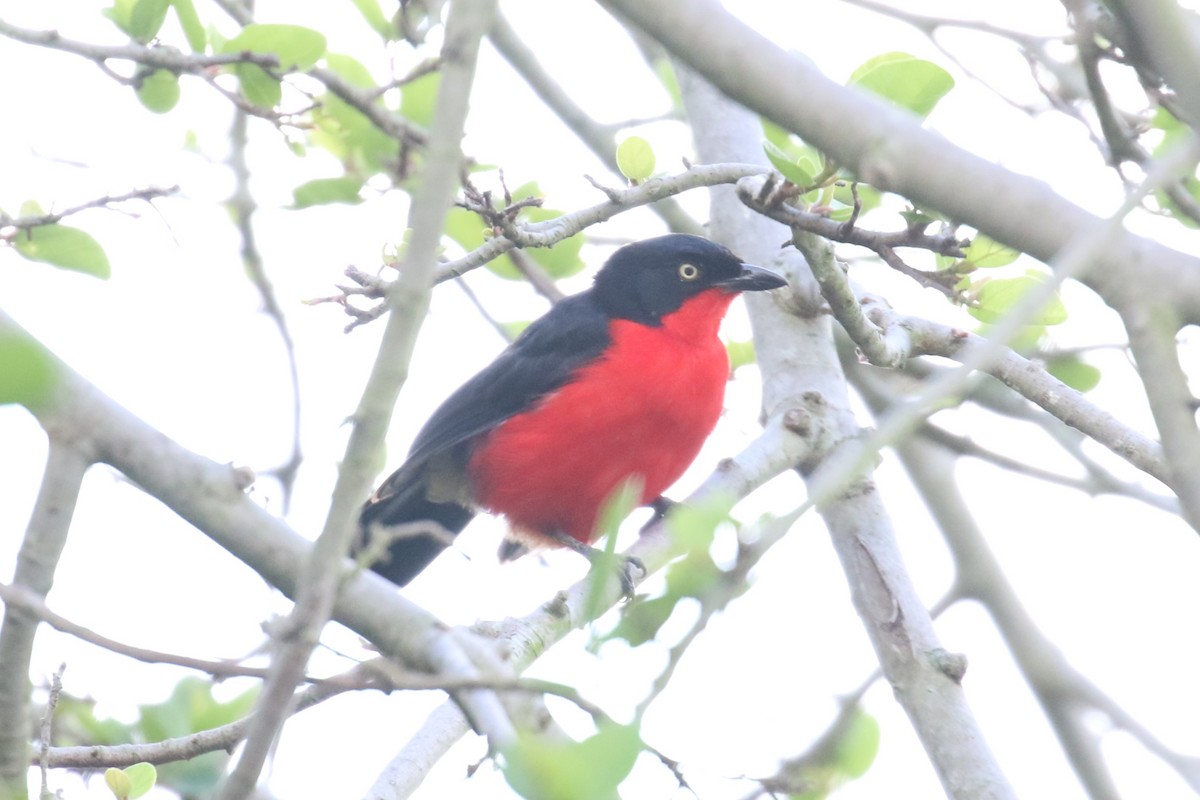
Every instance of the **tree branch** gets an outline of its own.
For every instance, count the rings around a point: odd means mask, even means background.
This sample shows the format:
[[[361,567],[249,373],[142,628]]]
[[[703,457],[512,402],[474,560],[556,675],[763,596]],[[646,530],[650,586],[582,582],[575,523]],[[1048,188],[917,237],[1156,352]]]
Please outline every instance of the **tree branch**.
[[[42,484],[30,518],[18,556],[13,585],[39,598],[44,598],[52,586],[56,567],[67,537],[84,474],[92,462],[89,453],[65,431],[50,429],[49,434],[49,452]],[[0,630],[0,718],[5,721],[0,727],[0,797],[25,798],[32,722],[29,669],[38,618],[21,607],[6,603]]]
[[[1099,218],[1062,198],[1042,182],[1009,171],[954,145],[935,133],[922,128],[919,119],[865,93],[835,84],[802,60],[793,57],[724,10],[716,0],[662,0],[653,4],[624,0],[601,0],[601,4],[628,17],[729,95],[813,144],[876,188],[909,197],[919,205],[945,212],[1001,242],[1048,263],[1072,240],[1096,226]],[[1131,283],[1141,283],[1159,299],[1177,310],[1183,323],[1200,321],[1200,259],[1120,229],[1081,279],[1110,304],[1117,304]]]
[[[211,67],[242,63],[254,64],[269,70],[277,70],[283,66],[274,55],[249,52],[218,54],[186,54],[172,47],[160,46],[149,46],[133,43],[121,45],[105,45],[68,39],[54,30],[39,31],[22,28],[0,19],[0,35],[25,43],[74,54],[95,62],[102,66],[109,60],[125,61],[168,70],[180,74],[198,74]]]
[[[305,563],[301,588],[261,694],[242,755],[219,794],[222,800],[238,800],[251,794],[291,702],[291,697],[324,625],[333,610],[341,563],[357,524],[357,512],[369,490],[379,452],[428,302],[444,219],[459,184],[462,139],[479,44],[494,12],[495,0],[463,0],[452,7],[442,51],[443,76],[438,95],[422,184],[412,202],[409,223],[414,233],[397,281],[387,291],[388,302],[399,312],[390,316],[372,372],[354,418],[354,425],[338,475],[326,523]],[[512,725],[493,693],[472,689],[456,695],[469,709],[474,721],[497,748],[514,736]],[[430,642],[429,657],[440,670],[451,676],[473,675],[474,666],[448,636]]]
[[[502,13],[498,13],[489,33],[489,38],[498,51],[520,75],[543,103],[561,119],[564,123],[615,176],[621,174],[616,162],[615,127],[596,123],[556,81],[538,61],[535,53],[521,39]],[[650,209],[660,216],[672,231],[703,235],[703,230],[675,201],[665,198],[654,203]]]

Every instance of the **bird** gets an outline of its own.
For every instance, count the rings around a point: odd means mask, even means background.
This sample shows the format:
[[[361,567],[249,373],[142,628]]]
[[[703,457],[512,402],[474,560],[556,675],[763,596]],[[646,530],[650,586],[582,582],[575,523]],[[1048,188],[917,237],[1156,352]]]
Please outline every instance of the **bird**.
[[[671,502],[662,495],[692,463],[720,417],[730,366],[717,330],[731,303],[741,292],[773,290],[787,284],[776,272],[745,263],[723,246],[698,235],[668,234],[627,244],[615,250],[596,274],[590,288],[562,299],[532,323],[493,361],[447,397],[418,432],[405,461],[374,492],[361,508],[354,552],[369,561],[371,569],[401,587],[409,583],[439,555],[481,510],[506,518],[510,529],[500,560],[542,546],[565,546],[596,560],[597,518],[611,494],[631,480],[639,503],[662,511]],[[627,569],[621,576],[627,595],[632,595],[632,578]]]

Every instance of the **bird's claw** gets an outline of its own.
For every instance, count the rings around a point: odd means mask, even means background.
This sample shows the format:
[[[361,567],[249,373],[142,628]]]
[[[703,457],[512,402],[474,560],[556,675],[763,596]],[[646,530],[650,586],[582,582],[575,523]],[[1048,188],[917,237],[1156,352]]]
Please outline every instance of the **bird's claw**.
[[[621,562],[618,574],[622,587],[623,599],[630,601],[635,597],[637,582],[646,577],[648,572],[643,562],[635,556],[621,556]]]

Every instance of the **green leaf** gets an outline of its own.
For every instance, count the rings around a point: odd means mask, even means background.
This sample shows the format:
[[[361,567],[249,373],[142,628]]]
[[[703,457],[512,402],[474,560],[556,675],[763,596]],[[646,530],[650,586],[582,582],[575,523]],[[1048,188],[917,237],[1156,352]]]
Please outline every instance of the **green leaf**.
[[[105,783],[110,790],[118,800],[128,800],[132,786],[132,781],[125,771],[114,767],[111,767],[105,770]]]
[[[633,647],[637,647],[655,638],[658,632],[670,617],[681,597],[677,595],[664,595],[651,598],[637,597],[622,607],[619,621],[610,632],[603,637],[604,640],[623,639]]]
[[[987,323],[994,324],[1007,314],[1026,294],[1042,283],[1043,279],[1031,276],[1021,276],[1013,278],[996,278],[987,280],[979,285],[973,292],[976,302],[975,306],[968,307],[968,312],[977,319]],[[1027,325],[1048,326],[1063,323],[1067,318],[1067,310],[1056,294],[1040,311],[1027,321]]]
[[[1096,387],[1101,379],[1102,374],[1100,369],[1075,357],[1056,358],[1048,361],[1046,367],[1048,372],[1063,383],[1079,392],[1087,392]]]
[[[673,65],[668,58],[659,58],[653,62],[653,70],[672,101],[673,108],[680,110],[683,106],[681,92]]]
[[[108,8],[102,9],[101,14],[114,22],[121,31],[126,34],[132,36],[133,34],[131,23],[132,13],[137,0],[114,0],[114,5]]]
[[[329,68],[349,83],[359,88],[376,88],[376,83],[368,69],[359,61],[351,56],[337,53],[326,53],[325,60]]]
[[[763,144],[764,152],[774,168],[782,174],[784,178],[794,185],[807,188],[813,184],[814,176],[811,163],[804,159],[794,157],[769,140],[764,140]]]
[[[685,552],[706,552],[714,540],[716,528],[723,523],[729,521],[729,513],[733,505],[731,498],[723,493],[717,493],[701,503],[676,504],[672,506],[666,517],[666,523],[673,538]]]
[[[157,771],[152,764],[144,762],[131,765],[122,770],[128,777],[130,784],[128,797],[133,800],[147,793],[155,784],[157,777]]]
[[[637,726],[602,724],[596,734],[580,742],[547,741],[527,733],[520,733],[515,743],[504,750],[504,775],[510,786],[523,797],[531,800],[614,800],[618,786],[629,774],[643,746]]]
[[[28,259],[51,264],[57,267],[77,271],[103,279],[110,277],[111,268],[106,255],[98,242],[89,234],[79,229],[56,223],[35,227],[20,234],[15,241],[15,250]]]
[[[174,108],[180,97],[180,89],[178,76],[169,70],[159,69],[141,79],[136,91],[139,100],[145,108],[155,113],[166,113]]]
[[[327,47],[326,37],[318,31],[301,26],[282,24],[254,23],[244,27],[238,35],[224,43],[219,50],[224,53],[250,52],[275,55],[278,60],[282,72],[303,71],[312,67],[325,54]]]
[[[348,175],[340,177],[314,179],[298,186],[293,191],[294,200],[292,208],[300,209],[316,205],[339,203],[356,204],[362,201],[359,192],[364,184],[360,178]]]
[[[418,126],[427,128],[431,125],[441,81],[441,72],[433,72],[419,77],[403,86],[401,92],[400,114]]]
[[[849,727],[838,744],[836,762],[838,769],[849,779],[856,779],[865,774],[877,757],[881,736],[881,731],[878,721],[873,717],[860,711],[855,716]]]
[[[743,341],[731,341],[726,343],[726,349],[730,364],[731,371],[736,371],[739,367],[750,365],[756,363],[756,356],[753,339]]]
[[[178,21],[193,52],[201,54],[205,51],[207,43],[207,33],[195,9],[193,0],[171,0]]]
[[[156,37],[164,22],[170,5],[170,0],[138,0],[132,9],[129,19],[130,34],[139,41],[147,42]]]
[[[245,63],[240,63],[233,66],[233,72],[238,78],[243,95],[250,103],[263,108],[273,108],[282,101],[282,89],[280,81],[256,65]]]
[[[672,563],[666,573],[666,596],[678,599],[686,597],[702,598],[710,593],[714,586],[721,581],[724,574],[706,550],[697,550]]]
[[[56,383],[56,374],[51,360],[36,343],[25,337],[0,335],[0,405],[15,403],[32,409],[41,406],[49,397]]]
[[[941,99],[954,87],[954,79],[938,65],[903,52],[890,52],[870,59],[855,70],[848,81],[849,85],[862,87],[921,117],[927,116]]]
[[[653,149],[648,141],[638,136],[627,136],[618,146],[616,152],[616,159],[617,165],[622,174],[632,183],[637,184],[649,178],[653,173],[655,166],[655,158]]]
[[[395,25],[391,23],[383,13],[377,0],[351,0],[369,25],[386,41],[396,39],[398,32]]]
[[[1017,250],[1003,245],[982,234],[978,234],[973,239],[970,245],[966,248],[964,262],[976,268],[993,268],[1007,265],[1015,261],[1020,254]]]

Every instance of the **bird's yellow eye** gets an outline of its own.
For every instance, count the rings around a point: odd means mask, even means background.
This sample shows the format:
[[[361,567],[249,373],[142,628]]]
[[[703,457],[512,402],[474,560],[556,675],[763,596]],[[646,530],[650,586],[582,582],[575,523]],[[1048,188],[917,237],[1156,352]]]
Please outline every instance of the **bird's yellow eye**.
[[[685,281],[692,281],[699,277],[700,272],[699,268],[692,264],[688,263],[682,263],[678,269],[678,274],[681,279]]]

